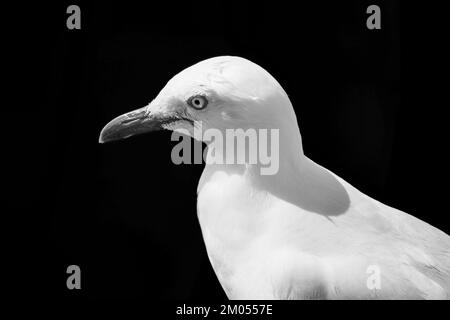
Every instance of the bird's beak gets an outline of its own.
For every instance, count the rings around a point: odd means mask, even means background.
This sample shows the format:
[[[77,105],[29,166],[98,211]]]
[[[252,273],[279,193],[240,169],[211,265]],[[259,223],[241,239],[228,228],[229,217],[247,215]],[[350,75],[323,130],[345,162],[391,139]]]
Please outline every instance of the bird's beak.
[[[166,121],[156,114],[149,113],[147,106],[133,111],[117,117],[108,123],[101,131],[99,139],[99,143],[104,143],[127,138],[132,136],[162,129],[162,124]]]

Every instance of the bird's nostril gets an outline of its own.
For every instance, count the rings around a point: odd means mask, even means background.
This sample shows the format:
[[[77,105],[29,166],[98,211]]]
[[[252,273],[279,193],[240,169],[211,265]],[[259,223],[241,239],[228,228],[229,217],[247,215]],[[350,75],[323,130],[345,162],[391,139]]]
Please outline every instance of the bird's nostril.
[[[120,122],[120,124],[128,124],[133,123],[137,121],[141,120],[147,117],[147,111],[145,110],[140,110],[138,111],[134,111],[127,114],[125,116]]]
[[[142,118],[132,118],[128,119],[125,119],[120,122],[120,124],[129,124],[137,121],[141,119]]]

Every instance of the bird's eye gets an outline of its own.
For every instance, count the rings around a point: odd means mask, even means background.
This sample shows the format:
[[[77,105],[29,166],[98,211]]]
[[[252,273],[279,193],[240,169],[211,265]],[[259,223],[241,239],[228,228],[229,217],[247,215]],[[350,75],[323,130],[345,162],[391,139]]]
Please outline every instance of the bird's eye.
[[[207,99],[203,96],[202,95],[198,95],[190,98],[189,99],[187,102],[190,106],[198,110],[204,109],[207,105],[208,103]]]

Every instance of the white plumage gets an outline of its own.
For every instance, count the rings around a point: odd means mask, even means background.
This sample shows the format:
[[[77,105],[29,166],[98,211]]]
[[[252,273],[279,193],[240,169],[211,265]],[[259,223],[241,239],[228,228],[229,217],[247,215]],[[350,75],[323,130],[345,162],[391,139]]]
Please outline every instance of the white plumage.
[[[216,57],[198,63],[175,76],[145,110],[145,115],[160,120],[176,117],[177,121],[163,121],[162,127],[173,130],[187,129],[193,135],[193,124],[185,119],[202,122],[203,129],[214,128],[221,130],[232,128],[280,129],[280,160],[278,173],[274,175],[260,175],[260,164],[229,165],[207,164],[198,185],[198,215],[208,255],[218,278],[229,298],[234,299],[450,299],[450,237],[434,227],[403,212],[383,204],[367,196],[331,172],[304,156],[297,120],[289,98],[276,80],[261,67],[245,59],[236,57]],[[189,97],[200,93],[210,100],[205,110],[196,110],[185,104]],[[109,134],[123,116],[112,121],[102,132],[101,142],[118,138]],[[379,271],[379,287],[373,288],[368,283],[373,266]],[[121,137],[132,135],[128,132]]]

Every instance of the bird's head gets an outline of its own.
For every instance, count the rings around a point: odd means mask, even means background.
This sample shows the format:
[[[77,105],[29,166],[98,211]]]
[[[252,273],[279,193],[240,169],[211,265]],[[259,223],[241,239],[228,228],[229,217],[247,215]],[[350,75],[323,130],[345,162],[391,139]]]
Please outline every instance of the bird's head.
[[[213,128],[217,130],[259,128],[270,129],[275,128],[280,130],[280,137],[284,136],[281,131],[291,135],[290,139],[300,138],[298,127],[294,111],[287,95],[278,82],[265,69],[250,61],[240,57],[222,56],[202,61],[180,72],[171,79],[152,102],[144,107],[117,117],[107,124],[101,132],[99,140],[102,143],[122,139],[135,135],[161,129],[167,129],[184,133],[194,136],[194,127],[200,122],[203,130]]]

